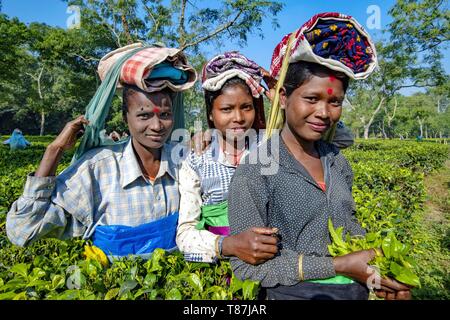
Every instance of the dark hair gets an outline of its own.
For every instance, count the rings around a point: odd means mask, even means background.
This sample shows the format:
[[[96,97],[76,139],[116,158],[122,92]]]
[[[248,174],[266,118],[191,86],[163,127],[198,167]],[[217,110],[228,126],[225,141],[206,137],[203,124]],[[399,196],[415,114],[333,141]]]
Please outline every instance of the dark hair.
[[[123,91],[122,94],[122,114],[125,118],[127,111],[128,113],[128,99],[134,94],[138,92],[140,92],[146,95],[150,93],[143,90],[136,86],[130,85],[124,85]],[[159,92],[169,95],[172,103],[173,101],[175,96],[175,92],[167,88],[165,88]]]
[[[255,118],[254,122],[253,127],[258,128],[265,126],[265,120],[262,125],[260,118],[264,119],[264,114],[261,115],[261,109],[259,106],[262,102],[262,96],[259,98],[254,98],[252,95],[251,90],[244,80],[238,77],[233,77],[225,82],[221,89],[216,91],[212,91],[204,90],[204,94],[206,107],[206,113],[207,121],[209,128],[214,128],[214,123],[210,119],[210,115],[212,114],[213,104],[214,100],[223,93],[226,88],[237,86],[241,86],[253,99],[253,106],[255,110]]]
[[[335,71],[324,66],[316,63],[309,62],[303,61],[293,63],[289,64],[289,65],[284,83],[286,94],[289,97],[295,89],[301,86],[305,81],[310,80],[313,75],[333,75],[338,79],[342,81],[345,94],[349,84],[349,77],[341,72]]]

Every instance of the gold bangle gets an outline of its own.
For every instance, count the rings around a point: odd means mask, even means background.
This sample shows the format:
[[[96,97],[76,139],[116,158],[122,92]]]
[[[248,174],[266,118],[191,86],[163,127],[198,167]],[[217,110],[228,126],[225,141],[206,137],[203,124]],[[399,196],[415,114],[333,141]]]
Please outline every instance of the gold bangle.
[[[303,264],[303,255],[300,255],[298,261],[298,269],[300,281],[304,281]]]
[[[219,245],[218,245],[220,238],[220,236],[217,236],[215,242],[215,247],[216,257],[220,259],[222,259],[222,257],[220,255]]]

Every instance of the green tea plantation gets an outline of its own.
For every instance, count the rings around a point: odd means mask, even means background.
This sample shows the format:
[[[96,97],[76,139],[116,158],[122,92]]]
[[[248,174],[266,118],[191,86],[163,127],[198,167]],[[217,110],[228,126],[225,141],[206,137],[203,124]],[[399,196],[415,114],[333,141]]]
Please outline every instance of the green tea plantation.
[[[449,146],[433,141],[421,142],[400,140],[358,140],[352,148],[343,151],[352,166],[354,173],[353,195],[356,203],[357,217],[369,235],[363,239],[352,239],[330,226],[331,237],[330,254],[335,255],[361,248],[377,246],[383,249],[384,257],[374,262],[382,274],[389,275],[403,282],[414,284],[413,299],[450,299],[450,201],[448,189],[450,181]],[[33,145],[25,150],[11,152],[7,146],[0,145],[0,299],[26,299],[30,300],[53,299],[80,299],[95,300],[126,299],[130,300],[147,299],[232,299],[237,300],[256,299],[259,291],[259,283],[250,281],[240,281],[233,276],[229,263],[225,261],[215,264],[185,262],[180,252],[170,253],[157,249],[148,261],[133,257],[120,259],[106,266],[94,259],[85,259],[84,250],[89,241],[78,239],[63,241],[55,239],[43,239],[25,248],[12,245],[6,236],[5,221],[9,207],[22,193],[26,175],[36,169],[47,145],[54,137],[32,137],[26,137]],[[67,152],[58,169],[58,173],[70,163],[72,154]]]

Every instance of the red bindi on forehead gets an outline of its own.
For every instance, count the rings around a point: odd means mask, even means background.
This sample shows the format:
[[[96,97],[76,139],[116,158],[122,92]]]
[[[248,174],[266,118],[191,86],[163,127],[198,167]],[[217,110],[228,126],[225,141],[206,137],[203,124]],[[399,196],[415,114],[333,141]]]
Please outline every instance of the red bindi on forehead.
[[[332,95],[333,93],[333,89],[332,88],[328,88],[327,91],[328,95]]]
[[[329,81],[332,82],[337,79],[336,78],[334,75],[330,75],[329,77]]]
[[[153,109],[153,113],[160,113],[161,111],[162,110],[158,107],[154,107]]]

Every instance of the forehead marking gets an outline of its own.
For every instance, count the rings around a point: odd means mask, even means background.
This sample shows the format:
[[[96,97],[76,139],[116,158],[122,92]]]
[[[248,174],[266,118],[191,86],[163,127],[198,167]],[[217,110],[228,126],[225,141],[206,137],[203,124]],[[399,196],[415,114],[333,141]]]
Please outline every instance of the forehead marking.
[[[153,109],[153,113],[160,113],[161,109],[158,107],[154,107]]]

